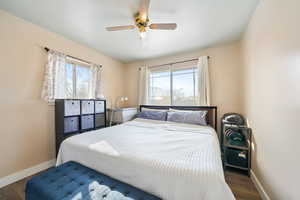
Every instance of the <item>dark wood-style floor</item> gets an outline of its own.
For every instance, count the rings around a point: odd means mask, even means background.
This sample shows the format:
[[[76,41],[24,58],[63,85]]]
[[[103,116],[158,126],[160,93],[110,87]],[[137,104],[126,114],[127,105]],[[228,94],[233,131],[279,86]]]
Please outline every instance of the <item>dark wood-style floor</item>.
[[[261,199],[254,185],[249,177],[233,172],[227,171],[226,173],[225,171],[225,176],[226,180],[234,194],[237,200],[261,200]],[[25,200],[24,189],[25,191],[25,186],[26,182],[31,178],[26,178],[17,182],[7,186],[0,189],[0,200]]]
[[[226,171],[225,173],[225,177],[226,181],[228,184],[237,200],[262,200],[254,184],[250,178],[250,177],[231,171]]]

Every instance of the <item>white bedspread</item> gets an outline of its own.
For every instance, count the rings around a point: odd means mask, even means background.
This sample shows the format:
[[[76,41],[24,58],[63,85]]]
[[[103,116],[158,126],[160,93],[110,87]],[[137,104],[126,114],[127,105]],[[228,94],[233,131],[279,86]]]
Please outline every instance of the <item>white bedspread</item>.
[[[149,120],[136,119],[136,120],[112,127],[89,132],[71,137],[67,139],[62,143],[57,160],[57,165],[72,160],[122,181],[137,187],[160,197],[165,200],[233,200],[234,196],[225,181],[222,167],[218,140],[214,129],[208,127]]]

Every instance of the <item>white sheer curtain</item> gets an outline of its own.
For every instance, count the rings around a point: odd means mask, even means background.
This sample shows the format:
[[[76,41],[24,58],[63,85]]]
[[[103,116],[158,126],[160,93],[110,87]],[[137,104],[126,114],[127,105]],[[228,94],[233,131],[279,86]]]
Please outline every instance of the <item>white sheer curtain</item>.
[[[43,88],[42,91],[42,98],[46,101],[48,102],[52,102],[56,99],[61,98],[65,98],[66,82],[66,72],[65,68],[66,60],[66,55],[62,54],[62,53],[51,50],[49,50],[48,55],[48,61],[45,67],[44,78]]]
[[[147,67],[143,66],[145,67],[140,67],[139,72],[139,88],[138,101],[139,105],[144,105],[148,104],[148,81],[149,71],[148,67]]]
[[[208,56],[203,56],[198,59],[198,66],[197,64],[198,72],[198,104],[201,106],[209,106],[210,104],[210,81],[209,77],[208,60]]]
[[[48,56],[48,61],[45,67],[44,81],[43,86],[42,93],[41,95],[44,100],[48,102],[53,102],[57,99],[72,98],[79,98],[75,95],[74,91],[78,89],[78,85],[82,84],[79,79],[80,74],[76,73],[75,67],[78,71],[81,64],[73,64],[73,73],[67,74],[66,64],[71,61],[67,61],[67,56],[59,52],[54,51],[49,49]],[[86,87],[83,98],[103,98],[102,83],[101,84],[102,66],[95,64],[91,64],[88,66],[86,66],[85,75],[89,77],[88,82],[88,87]],[[67,95],[68,84],[72,86],[72,94]]]
[[[91,68],[92,78],[90,80],[89,94],[89,98],[103,98],[102,84],[101,79],[102,73],[102,69],[101,65],[93,64],[91,64]]]

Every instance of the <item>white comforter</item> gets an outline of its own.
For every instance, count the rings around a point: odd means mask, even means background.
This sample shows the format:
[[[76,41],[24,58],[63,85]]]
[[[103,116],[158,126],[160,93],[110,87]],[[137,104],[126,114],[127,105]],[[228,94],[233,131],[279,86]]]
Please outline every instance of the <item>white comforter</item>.
[[[230,200],[235,198],[225,181],[222,167],[218,140],[215,132],[212,128],[193,125],[148,120],[136,119],[136,120],[108,128],[89,132],[69,138],[62,143],[57,160],[57,165],[72,160],[134,186],[160,197],[165,200]]]

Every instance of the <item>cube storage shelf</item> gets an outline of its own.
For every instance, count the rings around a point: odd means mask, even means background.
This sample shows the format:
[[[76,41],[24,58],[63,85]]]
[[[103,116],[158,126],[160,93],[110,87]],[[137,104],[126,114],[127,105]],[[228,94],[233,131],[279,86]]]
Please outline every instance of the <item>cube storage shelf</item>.
[[[58,154],[59,148],[63,140],[71,136],[82,133],[88,131],[106,127],[106,100],[98,99],[56,99],[55,102],[55,117],[56,139],[56,154]]]

